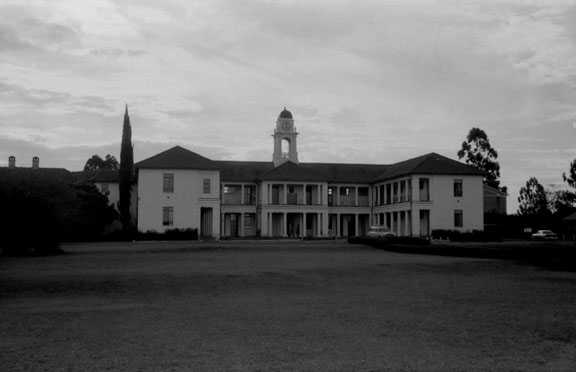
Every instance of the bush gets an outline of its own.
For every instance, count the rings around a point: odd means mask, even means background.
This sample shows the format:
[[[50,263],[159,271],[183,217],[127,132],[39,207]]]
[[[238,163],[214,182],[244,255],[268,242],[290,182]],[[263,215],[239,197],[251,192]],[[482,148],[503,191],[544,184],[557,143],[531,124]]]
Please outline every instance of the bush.
[[[437,239],[448,240],[456,242],[480,242],[497,241],[501,241],[502,239],[499,233],[495,232],[491,232],[478,230],[467,231],[463,232],[456,230],[452,230],[436,229],[431,232],[432,239]]]
[[[159,232],[151,230],[145,232],[131,231],[115,231],[104,236],[101,240],[112,241],[122,241],[143,240],[156,241],[179,240],[198,240],[198,230],[189,228],[187,229],[169,229],[164,232]]]
[[[399,237],[380,238],[362,237],[349,237],[348,242],[352,244],[365,244],[376,247],[382,247],[398,245],[414,245],[421,246],[430,244],[429,240],[424,238],[405,236]]]

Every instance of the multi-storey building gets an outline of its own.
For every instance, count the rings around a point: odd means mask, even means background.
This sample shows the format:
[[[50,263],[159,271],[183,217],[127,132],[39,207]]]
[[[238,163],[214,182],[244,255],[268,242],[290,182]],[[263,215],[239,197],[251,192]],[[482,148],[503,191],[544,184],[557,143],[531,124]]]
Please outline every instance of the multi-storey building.
[[[297,148],[297,133],[291,112],[285,109],[279,114],[274,132],[274,150],[271,162],[233,161],[220,161],[212,160],[178,146],[137,163],[138,177],[138,227],[140,231],[197,228],[202,236],[218,237],[245,237],[252,236],[275,237],[341,237],[364,234],[371,225],[384,225],[399,235],[428,236],[432,229],[483,230],[483,174],[477,169],[435,153],[431,153],[395,164],[348,164],[299,162]]]

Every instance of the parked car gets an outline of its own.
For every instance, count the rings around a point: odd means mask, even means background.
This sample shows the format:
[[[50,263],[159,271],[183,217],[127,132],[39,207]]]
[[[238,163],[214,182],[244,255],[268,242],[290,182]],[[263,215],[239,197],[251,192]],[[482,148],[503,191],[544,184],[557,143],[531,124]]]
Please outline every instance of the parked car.
[[[550,230],[538,230],[537,232],[532,234],[531,238],[535,240],[557,240],[558,238],[557,234]]]
[[[374,238],[389,238],[397,236],[394,232],[390,231],[387,227],[383,226],[371,226],[366,234],[367,237]]]

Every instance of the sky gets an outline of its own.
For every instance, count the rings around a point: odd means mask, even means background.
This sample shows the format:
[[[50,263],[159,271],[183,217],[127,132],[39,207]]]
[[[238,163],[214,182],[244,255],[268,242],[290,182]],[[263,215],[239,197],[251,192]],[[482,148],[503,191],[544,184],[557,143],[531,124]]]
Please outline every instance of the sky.
[[[199,1],[185,0],[0,0],[0,165],[6,165],[9,154],[16,156],[18,166],[29,166],[33,155],[40,156],[41,166],[80,170],[91,154],[118,156],[124,105],[129,106],[137,162],[177,144],[216,160],[272,160],[272,133],[277,116],[284,106],[293,112],[299,134],[299,157],[301,161],[372,163],[392,163],[433,151],[454,158],[470,127],[484,128],[499,156],[503,185],[509,186],[509,212],[516,211],[518,190],[531,175],[547,187],[559,187],[572,159],[576,158],[576,0],[514,1],[411,0],[381,1],[307,0],[303,1],[221,0]]]

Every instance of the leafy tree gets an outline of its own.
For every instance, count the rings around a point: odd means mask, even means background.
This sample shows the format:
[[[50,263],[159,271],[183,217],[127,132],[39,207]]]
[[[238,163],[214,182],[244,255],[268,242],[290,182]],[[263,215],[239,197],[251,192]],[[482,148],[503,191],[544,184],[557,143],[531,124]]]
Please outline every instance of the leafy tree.
[[[131,195],[134,171],[133,170],[133,147],[131,139],[131,128],[130,119],[128,113],[128,109],[126,104],[123,126],[120,159],[119,186],[120,199],[119,197],[119,208],[121,221],[125,230],[131,230],[131,217],[130,213]]]
[[[482,129],[474,127],[469,132],[466,138],[457,154],[459,159],[463,159],[468,164],[476,167],[485,172],[484,182],[489,185],[498,188],[500,183],[500,167],[497,161],[498,153],[491,145],[488,136]]]
[[[544,188],[535,177],[531,177],[521,189],[518,197],[519,207],[519,214],[527,216],[544,216],[551,214],[548,208],[548,204],[546,192]]]
[[[113,155],[107,154],[103,160],[99,155],[94,154],[90,159],[88,159],[84,167],[84,171],[93,171],[106,169],[107,170],[119,170],[119,163]]]
[[[97,237],[103,232],[105,227],[113,221],[117,214],[113,207],[108,205],[107,198],[98,191],[93,184],[74,184],[62,174],[56,175],[45,172],[13,172],[3,175],[3,180],[0,184],[0,204],[4,208],[0,216],[0,224],[4,229],[0,237],[0,244],[5,254],[48,254],[57,253],[59,242],[65,240],[89,240]]]
[[[548,193],[547,197],[548,201],[549,210],[557,216],[561,218],[568,216],[576,210],[576,194],[568,190],[556,190]]]
[[[564,173],[563,174],[563,180],[568,183],[568,185],[576,190],[576,159],[575,159],[571,162],[568,174]]]

